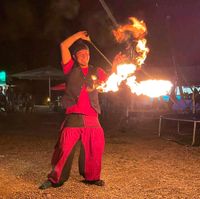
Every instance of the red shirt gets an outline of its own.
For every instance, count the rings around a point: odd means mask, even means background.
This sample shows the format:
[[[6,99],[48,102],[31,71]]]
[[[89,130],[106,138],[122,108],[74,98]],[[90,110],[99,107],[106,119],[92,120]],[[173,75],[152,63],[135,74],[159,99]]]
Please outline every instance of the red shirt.
[[[80,93],[77,104],[76,104],[72,106],[67,108],[66,110],[66,114],[74,113],[85,114],[83,115],[93,116],[97,116],[98,114],[95,110],[91,105],[88,93],[84,84],[83,86]],[[74,61],[71,59],[67,64],[63,64],[63,70],[64,74],[68,74],[71,70],[74,64]],[[107,75],[104,71],[103,69],[99,68],[97,70],[98,80],[100,81],[104,81],[107,79]],[[82,73],[83,71],[84,76],[86,76],[88,72],[88,68],[82,68]]]

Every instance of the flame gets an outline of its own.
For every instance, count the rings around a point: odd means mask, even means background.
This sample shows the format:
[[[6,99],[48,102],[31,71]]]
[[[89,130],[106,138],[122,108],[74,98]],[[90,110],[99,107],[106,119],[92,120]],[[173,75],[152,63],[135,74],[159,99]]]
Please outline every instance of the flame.
[[[91,79],[94,81],[98,80],[97,79],[97,76],[95,75],[91,75]]]
[[[151,97],[158,97],[164,95],[169,94],[170,90],[171,92],[172,86],[173,86],[171,82],[166,80],[150,80],[142,81],[139,83],[135,81],[135,77],[131,77],[127,79],[126,83],[130,88],[132,93],[135,93],[136,95],[140,95],[142,94]]]
[[[132,64],[122,64],[117,66],[116,73],[113,73],[111,74],[106,82],[98,86],[97,90],[102,90],[104,92],[112,91],[115,92],[119,90],[119,88],[118,88],[122,81],[127,79],[129,75],[134,73],[136,70],[136,66]]]
[[[140,21],[133,17],[129,18],[131,24],[121,26],[116,30],[112,31],[118,43],[127,42],[128,44],[128,49],[134,52],[134,56],[129,57],[126,55],[121,53],[117,54],[114,60],[113,64],[113,68],[112,68],[114,72],[111,74],[106,82],[100,85],[98,85],[96,89],[105,92],[111,91],[115,92],[119,90],[119,86],[124,80],[128,87],[130,87],[131,92],[137,95],[142,95],[140,94],[146,95],[150,97],[158,97],[162,95],[165,95],[169,93],[172,87],[172,83],[170,81],[162,80],[150,80],[138,82],[136,81],[136,77],[134,74],[137,69],[141,67],[145,60],[150,49],[146,45],[147,41],[144,37],[146,36],[147,32],[146,24],[142,21]]]
[[[135,52],[136,53],[134,57],[131,57],[129,58],[131,62],[135,64],[138,68],[139,69],[144,62],[146,58],[150,48],[146,47],[147,40],[144,37],[146,36],[147,32],[146,24],[142,21],[140,21],[134,17],[130,17],[129,19],[131,23],[123,26],[121,26],[116,30],[113,31],[113,33],[115,37],[117,42],[121,43],[123,42],[127,42],[128,44],[128,49]],[[134,49],[134,47],[136,43],[136,47]],[[133,39],[132,40],[132,41],[129,40]]]
[[[131,92],[137,94],[135,95],[140,95],[142,94],[151,97],[157,97],[168,94],[171,90],[173,85],[170,81],[164,80],[149,80],[138,82],[136,80],[136,75],[135,77],[134,73],[136,70],[136,66],[133,64],[122,64],[117,66],[116,73],[111,74],[106,82],[98,86],[97,89],[102,91],[103,92],[107,92],[111,91],[115,92],[119,90],[119,86],[123,80],[124,81],[125,81],[127,86],[130,88]]]
[[[104,83],[98,86],[97,89],[97,90],[101,90],[103,92],[107,92],[111,91],[115,92],[119,90],[119,86],[122,81],[123,81],[122,78],[121,78],[117,75],[114,73],[112,73],[109,77],[107,81],[105,82],[107,83]]]
[[[136,39],[138,40],[142,38],[147,34],[147,30],[146,25],[143,21],[140,21],[134,17],[130,17],[129,19],[132,24],[127,24],[123,26],[118,26],[120,27],[116,30],[113,30],[113,33],[117,41],[118,42],[120,43],[125,41],[129,39],[130,37],[131,36]],[[131,33],[129,36],[127,33],[127,32]]]
[[[125,80],[128,76],[136,71],[136,66],[133,64],[122,64],[117,66],[117,72],[116,70],[117,76],[118,76],[122,78],[122,80]]]
[[[132,30],[134,38],[139,39],[144,37],[147,33],[147,29],[146,25],[143,20],[139,21],[137,18],[133,17],[130,17],[129,19],[132,23]],[[126,27],[128,28],[127,25]]]
[[[138,40],[136,47],[136,52],[140,55],[135,58],[136,62],[137,65],[141,67],[142,63],[143,65],[149,51],[149,48],[146,47],[146,41],[147,43],[146,39],[140,39],[142,40]]]

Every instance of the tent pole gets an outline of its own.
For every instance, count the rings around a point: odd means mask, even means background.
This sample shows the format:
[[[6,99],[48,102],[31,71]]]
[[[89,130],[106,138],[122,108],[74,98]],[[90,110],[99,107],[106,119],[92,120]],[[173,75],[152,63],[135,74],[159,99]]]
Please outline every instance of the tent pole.
[[[196,112],[196,108],[195,97],[195,92],[193,90],[192,97],[192,112],[194,116]]]
[[[51,79],[49,75],[49,97],[51,103]]]

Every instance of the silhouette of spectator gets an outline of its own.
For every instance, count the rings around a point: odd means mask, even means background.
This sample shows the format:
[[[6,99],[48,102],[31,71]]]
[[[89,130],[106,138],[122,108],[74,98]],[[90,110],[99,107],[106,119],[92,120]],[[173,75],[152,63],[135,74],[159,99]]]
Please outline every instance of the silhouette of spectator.
[[[26,103],[25,108],[25,112],[33,112],[34,108],[34,103],[33,96],[31,94],[27,94],[26,97]]]
[[[8,104],[8,107],[10,111],[14,111],[15,109],[16,98],[15,95],[13,88],[10,87],[10,86],[6,89],[5,93]]]
[[[195,88],[193,92],[194,92],[194,95],[195,103],[200,103],[200,96],[199,91]]]
[[[6,110],[7,100],[6,102],[6,97],[3,92],[3,88],[4,87],[0,86],[0,109],[4,108],[2,109]]]

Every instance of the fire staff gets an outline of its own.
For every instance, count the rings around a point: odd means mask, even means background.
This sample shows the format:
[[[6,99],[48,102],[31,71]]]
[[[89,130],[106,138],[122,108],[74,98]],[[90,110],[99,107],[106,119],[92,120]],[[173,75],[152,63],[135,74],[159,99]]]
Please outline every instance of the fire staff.
[[[98,98],[98,91],[94,87],[94,80],[100,82],[106,80],[107,76],[103,69],[94,67],[89,64],[90,54],[88,46],[84,43],[91,41],[86,31],[81,31],[69,37],[61,43],[61,50],[63,71],[66,76],[67,82],[65,98],[66,108],[66,117],[61,127],[60,135],[55,148],[51,162],[52,166],[52,170],[48,176],[48,180],[43,183],[39,188],[42,189],[46,189],[50,187],[57,187],[62,185],[68,179],[71,166],[74,148],[77,142],[81,139],[81,151],[79,159],[79,172],[84,178],[83,182],[87,184],[93,184],[99,186],[104,186],[104,181],[100,178],[102,158],[104,147],[104,132],[98,120],[98,114],[100,114],[100,108]]]

